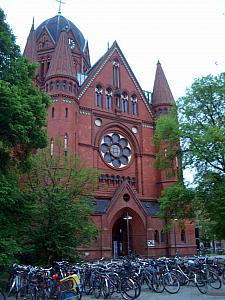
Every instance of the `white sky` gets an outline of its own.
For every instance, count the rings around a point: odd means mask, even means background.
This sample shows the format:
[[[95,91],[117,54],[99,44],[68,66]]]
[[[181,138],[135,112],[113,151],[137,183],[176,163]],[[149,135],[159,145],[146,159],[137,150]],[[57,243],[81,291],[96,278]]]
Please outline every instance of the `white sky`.
[[[62,4],[62,15],[71,20],[81,31],[89,43],[91,61],[92,65],[100,58],[107,49],[107,42],[111,45],[115,39],[118,43],[142,88],[152,92],[157,61],[160,60],[162,66],[175,99],[185,94],[186,87],[190,86],[195,78],[210,74],[217,74],[225,71],[225,0],[104,0],[63,0],[66,4]],[[45,20],[54,16],[58,13],[59,3],[54,0],[0,0],[0,6],[7,16],[7,21],[17,39],[17,43],[23,51],[30,28],[34,17],[36,28]]]
[[[107,49],[107,44],[112,45],[113,41],[117,41],[137,79],[144,90],[152,91],[157,61],[160,61],[175,99],[185,94],[186,87],[190,86],[195,78],[211,74],[217,74],[225,71],[225,0],[104,0],[63,0],[66,4],[62,6],[62,15],[74,23],[81,31],[89,43],[91,61],[92,65],[100,58]],[[17,39],[17,43],[23,51],[34,17],[36,28],[45,20],[58,14],[59,3],[54,0],[0,0],[0,6],[7,16],[7,21]],[[188,179],[189,173],[185,177]]]

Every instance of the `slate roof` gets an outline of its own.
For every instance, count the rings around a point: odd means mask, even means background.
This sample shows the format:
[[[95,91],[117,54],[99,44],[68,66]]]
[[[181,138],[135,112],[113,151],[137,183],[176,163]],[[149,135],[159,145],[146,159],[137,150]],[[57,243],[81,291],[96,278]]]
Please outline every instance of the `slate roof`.
[[[160,211],[160,206],[159,202],[155,201],[144,202],[143,200],[142,205],[144,210],[146,211],[147,215],[152,216],[157,216]]]
[[[92,205],[93,203],[94,209],[94,213],[98,213],[102,214],[106,213],[107,210],[110,204],[110,199],[95,199],[91,200]]]
[[[46,28],[55,42],[56,44],[58,41],[59,37],[62,30],[72,31],[82,51],[84,50],[85,42],[84,36],[81,32],[72,22],[61,15],[57,15],[52,18],[46,20],[42,23],[40,24],[36,30],[36,36],[37,40],[39,36],[40,35],[43,28]]]

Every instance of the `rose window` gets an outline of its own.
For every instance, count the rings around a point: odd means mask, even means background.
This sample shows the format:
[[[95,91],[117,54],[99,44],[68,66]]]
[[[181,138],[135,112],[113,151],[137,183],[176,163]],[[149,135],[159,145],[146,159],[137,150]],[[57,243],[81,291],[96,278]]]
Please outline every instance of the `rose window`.
[[[131,147],[128,141],[125,137],[120,134],[116,133],[109,133],[104,136],[101,141],[100,149],[101,155],[103,159],[106,163],[112,167],[117,168],[121,168],[126,167],[129,163],[131,159]]]

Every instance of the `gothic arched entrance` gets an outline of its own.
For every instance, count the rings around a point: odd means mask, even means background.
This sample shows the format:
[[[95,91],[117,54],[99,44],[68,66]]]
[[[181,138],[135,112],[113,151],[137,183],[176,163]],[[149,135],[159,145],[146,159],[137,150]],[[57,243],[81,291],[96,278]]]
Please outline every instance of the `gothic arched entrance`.
[[[131,216],[127,214],[117,219],[112,229],[112,241],[113,257],[116,257],[128,255],[128,252],[133,252],[132,228],[130,220],[133,218]]]

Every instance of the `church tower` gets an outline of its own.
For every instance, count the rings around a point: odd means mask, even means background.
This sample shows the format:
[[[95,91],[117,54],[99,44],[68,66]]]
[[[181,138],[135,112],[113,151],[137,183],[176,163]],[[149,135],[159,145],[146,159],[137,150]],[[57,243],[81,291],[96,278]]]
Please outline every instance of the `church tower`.
[[[97,259],[103,256],[107,258],[126,255],[131,251],[143,256],[164,256],[175,252],[173,240],[166,239],[163,229],[166,221],[159,217],[159,200],[161,189],[158,172],[154,167],[156,151],[153,141],[155,127],[156,115],[167,113],[174,104],[174,100],[160,63],[157,64],[155,80],[152,96],[152,100],[146,96],[152,93],[143,91],[116,40],[112,45],[93,66],[91,66],[88,43],[81,32],[74,24],[60,14],[45,21],[35,29],[33,22],[27,41],[24,54],[31,62],[36,62],[39,66],[34,81],[37,86],[49,94],[52,102],[48,112],[48,129],[49,147],[51,155],[58,155],[57,145],[62,145],[63,155],[67,158],[67,153],[71,152],[79,156],[80,160],[89,166],[99,170],[98,189],[92,201],[94,208],[92,218],[99,230],[99,236],[96,242],[82,251],[89,252],[89,259]],[[181,254],[194,254],[196,250],[194,235],[194,226],[188,228],[189,235],[184,243],[178,235],[181,233],[177,230],[176,246]]]

